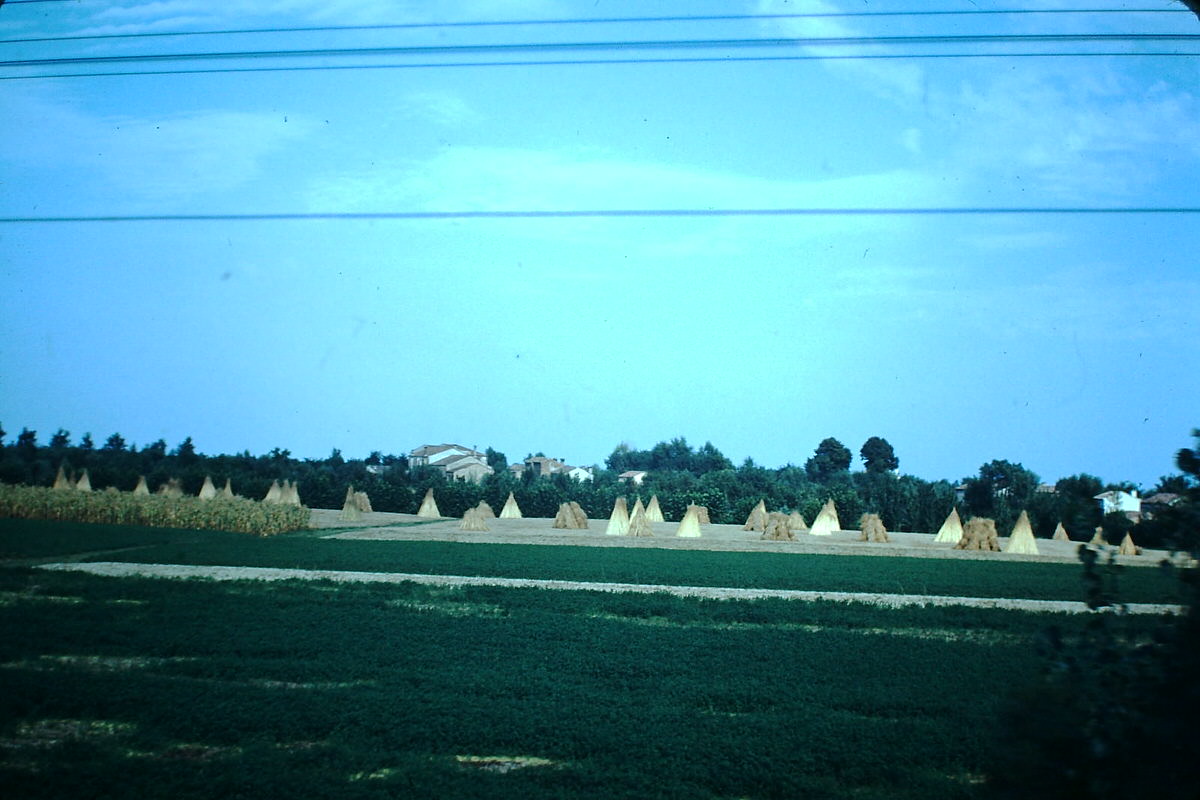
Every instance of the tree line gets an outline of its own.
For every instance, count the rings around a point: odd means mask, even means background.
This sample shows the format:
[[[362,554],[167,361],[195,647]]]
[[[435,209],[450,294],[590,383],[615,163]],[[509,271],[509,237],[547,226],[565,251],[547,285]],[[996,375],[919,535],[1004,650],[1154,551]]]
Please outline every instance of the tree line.
[[[10,443],[0,427],[0,482],[50,486],[60,466],[74,475],[87,468],[92,487],[132,490],[143,474],[152,490],[174,477],[187,493],[197,493],[207,475],[220,485],[228,478],[239,495],[261,500],[273,481],[295,481],[303,502],[310,507],[340,508],[348,486],[368,493],[375,510],[414,513],[426,491],[432,487],[442,514],[456,517],[483,500],[498,510],[511,491],[527,517],[553,517],[561,502],[578,501],[591,519],[607,519],[617,496],[646,499],[657,494],[666,518],[678,520],[690,504],[707,506],[713,523],[741,523],[761,499],[772,510],[799,511],[810,523],[826,500],[834,499],[844,528],[854,528],[863,513],[879,513],[889,531],[935,532],[955,506],[962,515],[994,518],[1002,536],[1009,532],[1021,510],[1028,511],[1037,536],[1049,537],[1060,520],[1074,539],[1087,540],[1098,525],[1117,538],[1132,524],[1119,514],[1104,518],[1095,496],[1109,488],[1131,489],[1131,484],[1106,484],[1097,477],[1081,473],[1061,480],[1048,492],[1036,474],[1018,463],[995,459],[957,483],[898,474],[900,460],[888,440],[873,435],[859,448],[862,470],[852,470],[853,452],[834,437],[823,439],[802,466],[761,467],[749,457],[738,467],[709,441],[696,449],[681,437],[658,443],[646,451],[619,443],[591,481],[578,481],[563,475],[537,476],[527,469],[519,478],[508,472],[504,454],[489,448],[486,456],[497,472],[477,484],[452,481],[435,467],[411,467],[406,456],[374,452],[364,459],[347,459],[336,449],[325,459],[298,459],[281,447],[264,454],[203,455],[189,436],[172,448],[162,438],[138,449],[115,432],[98,447],[89,433],[73,443],[69,431],[58,429],[44,445],[38,442],[37,432],[25,429]],[[1143,522],[1138,531],[1138,543],[1154,547],[1170,532]],[[1161,478],[1157,490],[1184,490],[1196,482],[1183,474]],[[646,472],[639,486],[618,476],[627,471]]]

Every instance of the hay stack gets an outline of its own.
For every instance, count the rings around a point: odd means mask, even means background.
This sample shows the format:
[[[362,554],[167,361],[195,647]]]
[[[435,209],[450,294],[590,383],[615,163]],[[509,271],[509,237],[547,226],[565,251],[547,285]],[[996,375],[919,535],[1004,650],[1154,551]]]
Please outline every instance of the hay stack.
[[[57,471],[54,483],[52,489],[68,489],[75,488],[73,484],[67,477],[64,468],[61,464]]]
[[[522,518],[522,514],[518,505],[511,490],[499,516],[502,519],[517,519]]]
[[[699,517],[696,506],[689,506],[680,522],[675,535],[682,538],[701,538],[701,533]]]
[[[367,493],[362,491],[356,491],[354,494],[354,498],[359,511],[363,513],[370,513],[374,511]]]
[[[626,499],[623,497],[617,497],[605,531],[605,535],[616,536],[623,536],[627,534],[630,524],[630,519],[627,507]]]
[[[225,499],[233,499],[235,495],[232,489],[231,483],[231,479],[227,478],[220,494]]]
[[[1009,540],[1004,550],[1005,553],[1030,554],[1035,555],[1039,553],[1027,512],[1022,510],[1010,536]]]
[[[339,520],[350,522],[361,520],[361,514],[355,492],[351,484],[347,490]]]
[[[582,530],[588,528],[588,518],[577,502],[571,501],[560,505],[554,521],[552,527],[558,529]]]
[[[1104,535],[1103,528],[1097,525],[1092,539],[1088,542],[1089,546],[1106,546],[1108,543]]]
[[[1127,533],[1121,543],[1119,549],[1119,555],[1141,555],[1141,548],[1137,547],[1134,542],[1130,533]]]
[[[635,505],[631,518],[629,528],[626,535],[634,537],[650,537],[654,535],[650,524],[646,516],[645,509],[642,505],[639,498]]]
[[[138,495],[148,495],[150,494],[145,476],[140,474],[138,481],[133,491],[133,494]]]
[[[1057,525],[1051,540],[1058,541],[1071,542],[1070,538],[1065,528],[1060,521]]]
[[[298,485],[294,482],[286,479],[280,493],[280,504],[298,506],[302,505],[298,491]]]
[[[473,507],[468,509],[464,515],[460,524],[459,529],[464,531],[479,532],[485,532],[489,530],[487,523],[482,511],[477,507]]]
[[[484,519],[492,519],[496,518],[496,514],[490,505],[482,499],[476,507]]]
[[[172,477],[165,483],[159,486],[156,494],[168,497],[182,497],[184,494],[182,488],[180,479]]]
[[[199,499],[205,500],[214,499],[217,495],[217,491],[211,479],[211,476],[206,476],[204,482],[198,494]]]
[[[768,516],[765,504],[765,500],[760,500],[758,504],[754,507],[748,516],[743,527],[743,531],[754,531],[765,532],[767,524]]]
[[[807,532],[808,528],[803,516],[799,511],[792,511],[789,516],[788,526],[790,531],[794,533]]]
[[[840,520],[838,518],[836,506],[833,500],[829,499],[818,514],[809,532],[812,535],[826,536],[831,534],[836,531],[841,530]]]
[[[988,518],[974,517],[969,519],[965,527],[962,539],[955,545],[954,549],[966,550],[999,551],[998,534],[993,520]]]
[[[860,523],[861,532],[859,541],[882,543],[889,543],[889,538],[885,527],[879,514],[871,513],[867,513],[862,515]]]
[[[652,523],[657,522],[664,522],[665,520],[660,507],[657,495],[652,495],[649,503],[646,508],[646,516],[648,521]]]
[[[790,526],[790,517],[780,512],[772,512],[766,517],[763,534],[761,538],[765,540],[786,541],[794,540],[795,536]]]
[[[432,488],[429,488],[420,505],[417,515],[418,517],[434,519],[442,517],[435,500]]]
[[[689,504],[688,509],[689,511],[695,508],[699,524],[703,526],[711,524],[709,513],[707,507],[693,504]]]
[[[273,480],[269,488],[267,493],[262,502],[270,504],[277,504],[280,502],[281,494],[281,488],[277,480]],[[160,487],[160,492],[162,491]]]
[[[75,485],[75,489],[80,491],[91,492],[92,490],[88,470],[85,468]]]
[[[948,543],[957,544],[962,540],[964,532],[961,520],[956,508],[953,508],[939,529],[934,540],[935,543]]]

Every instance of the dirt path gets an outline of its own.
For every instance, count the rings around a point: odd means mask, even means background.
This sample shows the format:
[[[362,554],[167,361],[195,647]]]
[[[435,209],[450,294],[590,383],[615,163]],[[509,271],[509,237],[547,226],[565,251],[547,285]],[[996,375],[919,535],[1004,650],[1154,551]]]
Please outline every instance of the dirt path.
[[[1089,610],[1083,602],[1000,598],[961,597],[876,593],[711,587],[565,581],[557,580],[344,571],[307,570],[275,568],[141,564],[113,562],[43,564],[42,569],[83,572],[112,577],[153,577],[173,579],[205,579],[223,581],[250,580],[272,581],[289,580],[325,580],[370,583],[393,583],[410,582],[428,585],[453,586],[483,586],[641,593],[665,593],[686,597],[747,600],[773,598],[807,601],[857,602],[890,607],[915,606],[960,606],[1042,612],[1083,613]],[[1182,612],[1182,606],[1163,604],[1130,604],[1125,607],[1129,613],[1157,615]]]

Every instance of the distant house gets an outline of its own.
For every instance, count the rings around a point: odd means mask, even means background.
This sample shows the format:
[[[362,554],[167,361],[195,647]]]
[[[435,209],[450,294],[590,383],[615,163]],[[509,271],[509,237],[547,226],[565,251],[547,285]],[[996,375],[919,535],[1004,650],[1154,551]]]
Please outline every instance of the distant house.
[[[1058,492],[1055,484],[1040,483],[1036,488],[1036,493],[1043,494],[1057,494]]]
[[[1141,499],[1136,491],[1129,492],[1121,490],[1110,490],[1097,495],[1093,499],[1100,501],[1103,514],[1116,513],[1124,513],[1130,520],[1137,521],[1141,518]]]
[[[520,476],[527,470],[531,470],[535,477],[550,476],[556,474],[565,474],[569,477],[582,481],[590,481],[594,479],[591,467],[571,467],[561,460],[542,456],[532,456],[520,464],[512,464],[509,468],[515,476]]]
[[[629,470],[618,475],[618,479],[640,486],[647,474],[645,471]]]
[[[478,483],[484,476],[494,474],[494,470],[487,462],[485,454],[465,446],[454,444],[441,444],[439,445],[425,445],[410,452],[409,461],[411,467],[424,466],[434,467],[444,471],[448,478]]]
[[[594,481],[594,473],[592,467],[580,467],[576,466],[569,469],[567,474],[572,478],[579,481]]]
[[[1175,506],[1183,501],[1182,495],[1172,493],[1164,493],[1160,492],[1146,497],[1142,500],[1141,509],[1142,519],[1151,519],[1158,514],[1167,509]]]

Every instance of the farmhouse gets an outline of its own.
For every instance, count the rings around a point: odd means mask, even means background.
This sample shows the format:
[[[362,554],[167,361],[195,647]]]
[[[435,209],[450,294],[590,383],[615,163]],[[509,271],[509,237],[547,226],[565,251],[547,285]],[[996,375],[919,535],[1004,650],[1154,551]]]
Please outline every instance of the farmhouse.
[[[1116,512],[1125,514],[1130,520],[1137,522],[1141,517],[1141,505],[1142,501],[1136,490],[1132,491],[1110,490],[1097,495],[1093,499],[1100,501],[1103,515]]]
[[[534,477],[548,476],[556,474],[565,474],[569,477],[581,481],[591,481],[595,478],[591,467],[571,467],[561,460],[542,456],[533,456],[526,459],[520,464],[513,464],[509,468],[514,475],[519,477],[527,470],[532,470]]]
[[[494,474],[494,470],[487,462],[485,454],[465,446],[454,444],[442,444],[438,445],[424,445],[410,452],[409,457],[410,466],[430,466],[442,470],[449,478],[477,483],[486,475]]]
[[[618,479],[640,486],[648,473],[644,471],[634,470],[629,470],[618,475]]]

